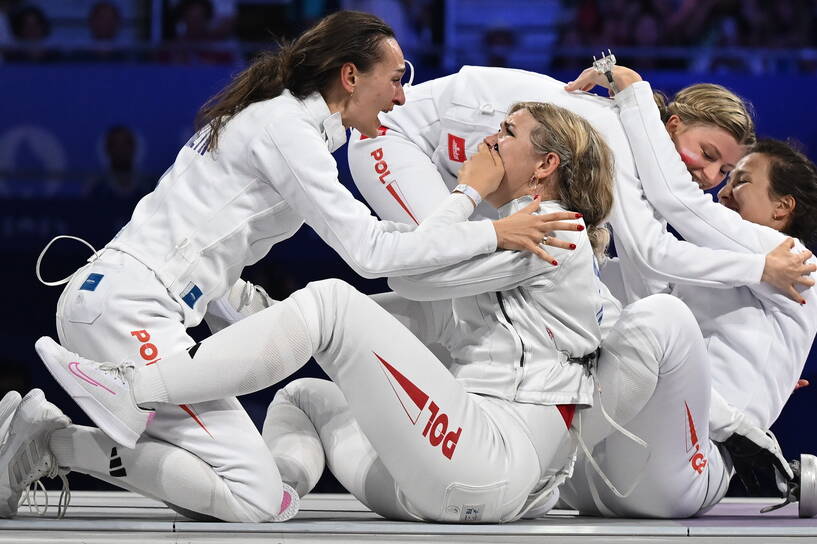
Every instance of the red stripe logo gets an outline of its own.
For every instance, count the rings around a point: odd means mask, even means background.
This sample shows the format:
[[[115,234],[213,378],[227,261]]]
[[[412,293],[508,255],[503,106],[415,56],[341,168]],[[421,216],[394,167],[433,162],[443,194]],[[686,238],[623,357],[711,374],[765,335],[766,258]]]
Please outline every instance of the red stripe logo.
[[[432,399],[429,403],[429,396],[410,380],[375,352],[375,357],[379,360],[389,383],[412,424],[416,425],[425,408],[428,408],[429,416],[428,421],[422,432],[422,436],[426,438],[432,447],[439,448],[443,455],[450,460],[452,458],[462,433],[461,426],[455,431],[449,431],[449,418]]]
[[[388,129],[389,128],[381,125],[378,129],[378,135],[381,136],[385,135]],[[361,133],[360,139],[361,141],[370,138]]]
[[[450,160],[456,162],[463,162],[466,160],[465,155],[465,140],[462,138],[452,134],[448,134],[448,151]]]
[[[690,443],[687,443],[687,451],[688,455],[694,448],[694,452],[689,460],[691,466],[698,474],[702,473],[708,462],[703,453],[700,452],[700,445],[695,426],[692,414],[687,403],[685,401],[686,420]]]

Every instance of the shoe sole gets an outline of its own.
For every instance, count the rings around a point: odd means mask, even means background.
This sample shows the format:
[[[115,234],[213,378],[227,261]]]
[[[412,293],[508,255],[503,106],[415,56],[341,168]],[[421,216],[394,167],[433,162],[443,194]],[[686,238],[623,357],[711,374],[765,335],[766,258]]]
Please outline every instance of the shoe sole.
[[[131,449],[135,448],[136,443],[141,434],[135,432],[125,424],[101,403],[94,398],[84,387],[77,382],[77,378],[60,362],[52,360],[48,342],[53,342],[51,338],[43,337],[35,343],[35,349],[48,370],[66,392],[70,394],[73,399],[99,428],[113,440],[122,446]]]
[[[8,428],[9,428],[11,420],[22,400],[20,394],[16,391],[9,391],[0,401],[0,448],[5,441]]]
[[[285,496],[284,499],[285,502],[287,493],[289,496],[289,502],[285,507],[283,501],[282,503],[283,509],[278,514],[271,517],[270,522],[283,522],[293,518],[299,512],[300,500],[298,493],[293,488],[286,484],[282,484]]]
[[[5,518],[14,516],[17,512],[19,497],[12,493],[10,469],[20,455],[25,454],[19,450],[26,442],[6,440],[0,448],[0,479],[3,483],[2,496],[0,496],[0,517]],[[27,404],[47,404],[48,402],[40,389],[33,389],[20,401],[9,425],[9,429],[13,428],[16,419],[25,409]],[[71,422],[68,417],[62,414],[64,420],[61,425],[54,424],[51,431],[67,426]],[[6,497],[5,490],[10,491]]]

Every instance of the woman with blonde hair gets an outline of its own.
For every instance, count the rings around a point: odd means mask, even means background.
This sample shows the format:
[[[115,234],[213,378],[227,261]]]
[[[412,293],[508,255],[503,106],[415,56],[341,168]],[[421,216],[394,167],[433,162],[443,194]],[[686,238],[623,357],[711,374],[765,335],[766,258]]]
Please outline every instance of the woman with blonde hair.
[[[615,154],[615,202],[610,218],[619,259],[607,261],[601,269],[602,280],[629,306],[619,320],[621,305],[608,295],[600,319],[610,364],[599,367],[597,376],[606,398],[584,413],[582,432],[589,453],[598,445],[610,464],[593,468],[594,456],[584,455],[569,485],[581,485],[583,493],[571,503],[588,513],[661,517],[690,516],[717,502],[729,484],[720,452],[707,438],[710,425],[710,395],[707,376],[730,366],[728,358],[701,365],[686,365],[687,372],[673,372],[662,346],[677,346],[678,324],[692,319],[688,309],[675,298],[656,294],[681,289],[703,292],[709,301],[719,300],[722,293],[768,292],[765,284],[773,285],[798,301],[812,296],[810,290],[802,294],[793,287],[812,280],[803,277],[814,268],[803,264],[810,254],[791,255],[784,240],[760,253],[695,246],[669,235],[645,202],[630,143],[612,101],[594,95],[566,92],[563,83],[540,74],[498,68],[466,67],[456,74],[420,84],[408,90],[409,104],[382,117],[381,137],[377,141],[352,137],[349,150],[350,166],[360,191],[380,216],[406,222],[421,221],[457,181],[455,174],[460,160],[482,140],[492,120],[503,115],[512,100],[536,99],[563,106],[592,122]],[[754,125],[747,104],[725,88],[713,85],[695,85],[677,94],[665,107],[665,130],[672,131],[674,147],[685,156],[684,169],[702,186],[711,186],[732,169],[754,140]],[[804,359],[801,353],[787,355],[785,368],[767,365],[768,377],[752,379],[752,387],[761,387],[770,379],[781,384],[775,415],[794,385],[793,378]],[[740,414],[725,408],[718,395],[712,423],[722,433],[735,433]],[[748,335],[752,329],[712,320],[703,331],[710,347],[722,345],[720,339],[740,329]],[[612,419],[630,429],[637,425],[636,438],[618,433],[608,440],[613,428],[595,407],[604,405]],[[663,451],[677,444],[666,433],[684,438],[691,449]],[[627,348],[619,348],[626,337],[645,341]],[[763,445],[774,450],[777,443],[766,437]],[[622,455],[611,455],[612,448],[619,442]],[[755,426],[742,426],[741,432],[760,431]],[[810,345],[808,333],[794,335]],[[637,494],[655,484],[657,492]],[[660,460],[655,473],[647,471]]]
[[[166,355],[195,346],[186,329],[198,325],[212,304],[228,292],[245,267],[259,261],[276,245],[307,224],[357,272],[366,277],[392,276],[430,270],[502,248],[526,249],[546,257],[539,243],[549,228],[548,217],[531,217],[532,207],[502,221],[454,224],[426,233],[379,220],[338,181],[337,165],[331,153],[345,143],[348,126],[377,137],[378,114],[405,102],[401,80],[405,70],[403,54],[391,28],[374,15],[343,11],[327,16],[279,51],[263,53],[200,110],[196,131],[151,192],[138,203],[128,224],[68,280],[57,306],[57,330],[61,343],[85,355],[106,360],[128,359],[149,367],[167,361]],[[28,483],[50,473],[78,471],[161,500],[188,515],[231,521],[256,522],[287,519],[297,511],[297,497],[281,485],[278,470],[256,427],[235,397],[196,405],[159,404],[142,443],[125,427],[109,430],[115,443],[97,429],[65,424],[40,402],[25,402],[0,455],[0,517],[15,515],[19,496]],[[42,425],[25,425],[23,415],[41,421]],[[56,430],[42,419],[59,422]],[[157,463],[173,469],[156,471]],[[30,455],[32,463],[18,461]]]
[[[785,502],[798,501],[801,517],[817,514],[817,491],[811,483],[817,475],[817,457],[805,454],[790,467],[768,429],[777,418],[798,381],[817,332],[817,313],[814,289],[816,264],[807,246],[814,243],[817,212],[817,166],[786,143],[771,140],[751,141],[742,158],[728,166],[729,179],[719,193],[719,204],[701,191],[714,176],[696,175],[695,165],[713,160],[710,151],[719,135],[704,118],[688,116],[683,109],[664,111],[656,105],[650,85],[631,69],[609,65],[606,75],[591,67],[567,86],[567,90],[587,90],[599,84],[612,90],[649,205],[690,243],[698,247],[758,258],[782,248],[794,250],[789,257],[807,263],[800,268],[800,276],[782,294],[762,285],[747,285],[718,290],[681,283],[672,286],[672,293],[689,305],[707,341],[707,356],[712,375],[712,416],[708,430],[718,449],[712,453],[725,461],[718,495],[725,493],[733,466],[745,484],[755,491],[759,474],[783,482]],[[629,515],[651,512],[660,503],[669,505],[683,491],[670,479],[661,455],[637,470],[629,466],[617,467],[618,476],[632,480],[638,473],[653,481],[623,500],[602,489],[596,493],[578,480],[573,505],[582,510]],[[698,96],[698,109],[705,112],[711,98]],[[703,502],[691,515],[710,505]],[[723,92],[707,86],[702,91]]]
[[[77,356],[45,338],[37,343],[38,352],[63,386],[106,404],[110,414],[95,413],[99,426],[132,425],[133,432],[142,433],[131,414],[155,402],[186,403],[249,393],[279,382],[306,363],[312,355],[335,383],[314,386],[295,381],[283,391],[310,394],[316,408],[350,423],[337,432],[316,418],[312,432],[331,432],[336,440],[324,443],[329,459],[353,443],[359,449],[339,467],[341,480],[377,511],[391,518],[456,522],[507,522],[552,497],[552,491],[569,475],[576,447],[568,429],[575,410],[593,403],[594,380],[592,372],[601,338],[598,316],[602,304],[595,263],[606,242],[599,228],[612,207],[612,156],[598,133],[588,122],[563,109],[549,104],[523,103],[512,107],[498,134],[487,140],[459,172],[463,185],[417,228],[428,233],[466,220],[482,197],[504,217],[534,203],[541,213],[556,212],[572,218],[562,224],[567,249],[556,249],[556,267],[529,253],[499,252],[428,272],[390,280],[397,293],[420,301],[430,319],[424,334],[446,342],[454,361],[448,370],[413,333],[377,303],[339,280],[314,282],[283,300],[218,332],[188,351],[165,356],[161,364],[136,368],[131,364],[102,365]],[[298,459],[324,457],[321,444],[300,442],[302,450],[288,447],[287,456]],[[114,397],[63,370],[71,366],[117,393]],[[383,468],[373,482],[355,479],[370,461]],[[300,488],[315,482],[291,482]]]

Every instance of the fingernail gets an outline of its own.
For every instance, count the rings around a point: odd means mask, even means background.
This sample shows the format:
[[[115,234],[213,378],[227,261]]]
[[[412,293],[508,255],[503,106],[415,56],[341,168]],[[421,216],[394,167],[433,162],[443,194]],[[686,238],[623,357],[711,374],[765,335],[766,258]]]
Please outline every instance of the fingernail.
[[[576,245],[571,243],[569,246],[570,249],[572,250],[576,249],[577,246]]]
[[[579,225],[577,228],[578,231],[582,231],[584,230],[584,226],[583,225]]]
[[[551,264],[555,266],[559,264],[558,263],[556,260],[552,260],[554,261],[551,261]]]
[[[541,195],[537,194],[534,196],[534,200],[539,200],[541,197]]]
[[[584,216],[580,213],[576,213],[575,216],[575,218],[581,218]]]
[[[801,305],[805,305],[806,304],[806,300],[802,300],[801,303]]]

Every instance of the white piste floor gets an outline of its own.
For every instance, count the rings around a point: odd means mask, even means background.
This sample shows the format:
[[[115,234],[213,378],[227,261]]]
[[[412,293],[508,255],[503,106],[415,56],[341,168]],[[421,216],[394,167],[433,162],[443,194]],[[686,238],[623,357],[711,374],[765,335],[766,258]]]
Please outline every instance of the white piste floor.
[[[542,519],[521,521],[504,525],[474,525],[434,524],[387,521],[373,513],[348,494],[313,494],[302,499],[300,512],[294,519],[284,523],[254,524],[195,522],[178,515],[159,502],[126,492],[79,492],[74,492],[66,518],[56,520],[57,493],[49,492],[50,509],[43,518],[32,513],[24,506],[16,519],[0,520],[0,542],[29,543],[59,542],[74,543],[114,542],[124,544],[140,542],[205,543],[225,542],[320,543],[396,542],[401,543],[436,542],[472,544],[487,542],[529,543],[534,542],[557,542],[576,544],[596,542],[629,543],[665,542],[686,543],[716,542],[720,543],[817,542],[817,519],[798,519],[796,504],[766,515],[758,514],[761,507],[775,501],[762,499],[727,499],[707,514],[695,519],[664,520],[614,519],[579,517],[575,511],[557,510]]]

